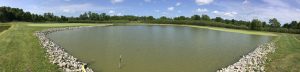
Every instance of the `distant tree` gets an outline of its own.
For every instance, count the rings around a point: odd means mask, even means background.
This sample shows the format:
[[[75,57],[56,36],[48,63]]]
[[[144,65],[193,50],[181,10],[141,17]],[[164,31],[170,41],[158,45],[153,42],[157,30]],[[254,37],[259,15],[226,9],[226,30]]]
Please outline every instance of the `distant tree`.
[[[202,20],[209,21],[210,21],[210,17],[207,15],[203,15],[201,16]]]
[[[271,27],[274,28],[279,28],[280,26],[280,24],[276,18],[271,19],[269,20],[269,24],[271,24]]]
[[[163,16],[158,19],[160,20],[167,20],[169,19],[165,16]]]
[[[255,30],[261,30],[262,26],[261,20],[260,22],[258,19],[253,19],[251,22],[250,29]]]
[[[226,24],[232,24],[231,21],[231,20],[226,19],[224,20]]]
[[[290,24],[286,23],[283,25],[283,28],[288,28],[289,29],[290,28]]]
[[[156,19],[152,16],[148,16],[146,20],[154,20]]]
[[[216,17],[215,20],[217,22],[223,22],[224,20],[220,17]]]
[[[298,25],[297,21],[292,21],[290,24],[290,28],[297,29],[297,23]]]
[[[267,23],[266,22],[262,22],[262,27],[265,28],[267,27]]]
[[[89,18],[87,13],[85,11],[85,13],[80,15],[79,18],[82,20],[87,20]]]
[[[297,29],[300,29],[300,22],[298,22],[297,27]]]
[[[192,18],[190,19],[195,20],[201,20],[201,17],[198,15],[194,15],[190,17]]]
[[[180,17],[175,17],[174,20],[187,20],[188,18],[184,16],[178,16]]]
[[[62,22],[68,21],[68,18],[64,16],[62,16],[60,17]]]

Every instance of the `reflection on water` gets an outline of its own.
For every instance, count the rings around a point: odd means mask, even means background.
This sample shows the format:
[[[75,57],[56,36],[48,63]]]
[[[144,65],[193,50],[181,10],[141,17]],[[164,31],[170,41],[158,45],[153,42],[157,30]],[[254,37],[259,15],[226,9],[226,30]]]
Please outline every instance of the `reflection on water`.
[[[174,26],[109,26],[105,27],[98,27],[90,28],[68,31],[63,31],[50,34],[49,37],[62,46],[71,54],[76,57],[85,62],[88,62],[93,69],[98,72],[213,72],[228,65],[232,64],[238,60],[241,56],[246,54],[252,51],[260,44],[269,41],[273,37],[264,36],[250,35],[235,33],[224,32],[205,29],[201,29],[188,27]]]

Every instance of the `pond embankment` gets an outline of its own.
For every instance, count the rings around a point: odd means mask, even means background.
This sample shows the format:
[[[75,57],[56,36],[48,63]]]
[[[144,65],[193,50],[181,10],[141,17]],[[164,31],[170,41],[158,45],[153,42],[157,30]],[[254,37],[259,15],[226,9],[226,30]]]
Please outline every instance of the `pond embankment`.
[[[83,28],[95,27],[93,26],[82,26],[80,27],[74,27],[60,28],[56,28],[40,31],[36,32],[35,34],[39,39],[42,46],[42,47],[46,49],[48,56],[49,59],[51,63],[58,65],[63,71],[68,72],[83,72],[85,70],[87,72],[93,72],[93,70],[91,68],[87,67],[87,63],[82,62],[78,60],[78,59],[73,56],[69,54],[59,45],[49,38],[46,36],[49,34],[55,32],[67,30],[71,30]],[[107,25],[102,25],[105,26]]]
[[[274,41],[261,45],[258,47],[252,52],[247,55],[243,56],[240,60],[232,65],[230,65],[227,67],[217,71],[218,72],[265,72],[265,67],[264,67],[266,63],[267,59],[267,55],[270,53],[276,52],[275,51],[276,47],[275,46],[275,41],[276,41],[278,40],[274,40]]]

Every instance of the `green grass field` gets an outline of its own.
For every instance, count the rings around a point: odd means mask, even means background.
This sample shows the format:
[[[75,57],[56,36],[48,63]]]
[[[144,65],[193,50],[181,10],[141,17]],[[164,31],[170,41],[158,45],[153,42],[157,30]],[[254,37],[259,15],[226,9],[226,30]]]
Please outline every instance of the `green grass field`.
[[[34,34],[35,31],[39,31],[44,29],[60,27],[79,26],[94,26],[98,24],[90,24],[78,23],[74,24],[48,23],[37,24],[29,23],[16,22],[14,23],[10,23],[11,27],[11,28],[0,33],[0,72],[58,72],[60,71],[56,65],[49,63],[49,61],[46,56],[45,49],[41,48],[41,47],[38,40]],[[299,72],[300,70],[300,37],[299,35],[289,34],[284,34],[265,32],[252,31],[244,30],[240,30],[221,28],[214,27],[196,26],[189,26],[190,27],[205,28],[215,30],[225,31],[230,32],[234,32],[248,34],[264,35],[273,36],[278,36],[279,40],[276,44],[278,48],[277,48],[275,53],[269,55],[269,60],[270,60],[266,66],[266,68],[267,72]]]
[[[275,53],[269,55],[269,59],[270,61],[266,66],[266,70],[269,72],[299,72],[300,70],[300,39],[299,41],[300,36],[296,35],[288,34],[282,34],[278,42],[276,42],[278,48],[276,49]]]

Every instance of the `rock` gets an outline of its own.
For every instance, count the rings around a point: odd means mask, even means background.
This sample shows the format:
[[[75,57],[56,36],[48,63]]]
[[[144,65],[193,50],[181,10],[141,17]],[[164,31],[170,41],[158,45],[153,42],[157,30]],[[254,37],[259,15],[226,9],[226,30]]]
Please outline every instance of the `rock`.
[[[247,54],[249,55],[244,56],[237,62],[232,65],[230,65],[227,67],[217,71],[218,72],[265,72],[264,64],[266,63],[267,59],[267,54],[275,52],[275,47],[274,42],[277,41],[277,40],[273,41],[272,42],[261,45],[254,50],[253,52],[249,53]]]
[[[86,66],[87,64],[80,61],[76,58],[67,53],[64,49],[49,38],[46,36],[49,34],[55,32],[67,30],[72,30],[76,29],[85,28],[94,27],[92,26],[87,26],[83,27],[74,27],[60,28],[56,28],[40,31],[35,33],[35,34],[39,39],[42,47],[46,49],[47,55],[50,61],[50,63],[56,64],[57,65],[66,72],[82,72],[82,66]],[[92,72],[94,71],[90,68],[86,67],[85,70],[88,72]]]

